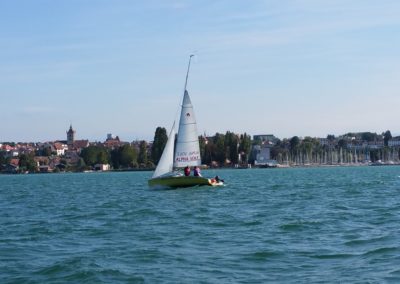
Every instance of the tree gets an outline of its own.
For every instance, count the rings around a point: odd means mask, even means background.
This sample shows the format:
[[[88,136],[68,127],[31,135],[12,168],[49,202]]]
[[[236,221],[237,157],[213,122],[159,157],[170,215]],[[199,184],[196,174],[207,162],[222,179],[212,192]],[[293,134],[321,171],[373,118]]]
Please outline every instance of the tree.
[[[375,133],[368,132],[364,132],[362,133],[361,134],[361,139],[364,141],[371,142],[377,139],[377,134]]]
[[[384,138],[384,146],[388,147],[386,146],[388,146],[388,141],[393,138],[392,137],[390,130],[388,130],[383,134]]]
[[[295,136],[291,138],[290,141],[290,148],[293,153],[296,150],[300,143],[300,140],[298,136]]]
[[[335,139],[335,135],[329,134],[327,136],[327,140],[331,142],[333,142]]]
[[[6,163],[6,159],[4,154],[6,154],[2,151],[0,151],[0,171],[2,170]]]
[[[348,147],[347,146],[347,141],[344,139],[340,139],[338,142],[338,147],[343,149],[344,148]]]
[[[136,149],[131,146],[127,144],[113,150],[111,153],[111,162],[113,166],[114,169],[125,168],[131,168],[137,165],[137,153]]]
[[[198,137],[199,141],[200,155],[202,159],[203,164],[204,163],[206,154],[206,137],[202,136],[200,136]]]
[[[77,163],[77,170],[80,171],[84,171],[87,167],[85,162],[83,158],[79,158],[79,159]]]
[[[100,148],[98,151],[97,155],[97,159],[96,163],[99,164],[109,164],[109,160],[110,160],[108,151],[104,148]]]
[[[19,158],[19,166],[22,171],[25,171],[34,172],[37,170],[37,166],[32,154],[21,154]]]
[[[119,148],[115,148],[117,149],[113,149],[110,153],[111,158],[110,158],[112,166],[115,169],[119,169],[121,165],[120,166],[119,152]]]
[[[248,161],[251,148],[251,139],[250,135],[247,135],[247,133],[242,134],[240,137],[239,149],[238,150],[242,157],[242,161],[247,163],[247,161]]]
[[[225,139],[224,143],[225,153],[226,158],[230,160],[232,164],[237,164],[238,160],[238,140],[237,136],[233,133],[229,131],[227,131],[225,135]]]
[[[93,166],[96,164],[97,160],[97,153],[98,155],[97,147],[95,146],[89,146],[89,147],[82,149],[81,154],[80,152],[80,157],[82,157],[85,163],[85,165],[89,165]]]
[[[140,164],[144,164],[146,166],[148,162],[147,151],[147,142],[143,140],[143,141],[140,142],[139,146],[138,163]]]
[[[126,168],[133,167],[136,163],[137,165],[137,154],[136,149],[127,144],[125,145],[124,145],[118,149],[119,153],[119,162],[121,166]]]
[[[218,163],[224,164],[226,159],[225,142],[225,137],[223,134],[217,133],[216,134],[214,138],[215,152],[213,156]]]
[[[109,155],[106,149],[102,147],[98,146],[90,146],[82,150],[80,155],[84,160],[86,165],[94,166],[96,164],[108,164],[110,159],[109,160]]]
[[[161,127],[157,127],[155,134],[154,139],[151,150],[151,157],[154,163],[157,165],[160,159],[164,148],[167,142],[168,138],[167,132],[165,128]]]
[[[208,144],[204,143],[204,152],[202,155],[202,162],[206,164],[211,164],[213,160],[215,160],[216,147],[214,143],[213,139],[209,139],[207,143]]]
[[[52,153],[51,148],[50,146],[48,147],[43,148],[42,153],[43,156],[51,156]]]

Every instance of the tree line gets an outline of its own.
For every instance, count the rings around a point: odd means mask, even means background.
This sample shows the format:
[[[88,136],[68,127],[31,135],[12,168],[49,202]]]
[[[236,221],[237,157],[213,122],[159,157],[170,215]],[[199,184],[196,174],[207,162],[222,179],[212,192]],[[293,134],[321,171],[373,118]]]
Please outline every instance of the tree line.
[[[380,135],[375,133],[368,132],[358,133],[348,133],[337,138],[333,135],[326,136],[328,143],[322,144],[319,139],[310,137],[301,139],[297,136],[287,139],[277,140],[270,148],[271,158],[281,164],[295,165],[316,164],[358,163],[368,160],[374,162],[379,160],[388,161],[400,161],[400,147],[388,147],[389,140],[393,137],[388,129]],[[101,145],[92,145],[80,151],[78,162],[73,165],[68,164],[66,157],[61,159],[61,163],[65,165],[66,169],[72,171],[81,171],[94,168],[96,164],[110,164],[114,170],[122,169],[143,168],[147,169],[154,168],[158,163],[168,139],[167,130],[162,127],[157,127],[151,149],[146,141],[141,141],[133,145],[126,144],[114,149],[109,149]],[[262,141],[252,141],[248,133],[238,134],[229,131],[225,133],[217,133],[211,137],[199,136],[199,140],[202,163],[213,167],[253,164],[257,154],[253,145],[261,145]],[[36,153],[24,154],[19,154],[19,166],[21,171],[33,172],[37,169],[34,156],[51,156],[50,149],[43,149]],[[365,142],[382,141],[384,146],[379,148],[369,147],[353,147],[360,141]],[[5,153],[0,153],[0,171],[12,158],[5,158]]]
[[[211,137],[199,136],[200,153],[202,158],[202,163],[211,166],[221,166],[231,164],[247,163],[251,148],[251,136],[245,133],[238,135],[232,132],[228,131],[224,134],[218,133]],[[166,129],[162,127],[158,127],[156,130],[151,150],[151,161],[155,164],[157,164],[160,158],[168,138]]]

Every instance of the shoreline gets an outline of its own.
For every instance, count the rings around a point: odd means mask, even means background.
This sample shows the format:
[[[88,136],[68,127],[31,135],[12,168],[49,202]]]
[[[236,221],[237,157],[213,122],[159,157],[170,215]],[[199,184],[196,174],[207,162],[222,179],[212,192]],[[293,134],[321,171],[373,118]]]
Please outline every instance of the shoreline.
[[[284,165],[278,164],[272,167],[271,166],[267,167],[254,166],[250,167],[211,167],[203,168],[203,170],[219,170],[230,169],[241,170],[250,169],[248,170],[257,169],[278,169],[301,168],[319,168],[342,167],[365,167],[372,166],[370,167],[389,166],[400,166],[400,163],[344,163],[342,164],[317,164],[295,165]],[[0,175],[23,175],[30,174],[28,175],[37,174],[63,174],[70,173],[74,174],[91,173],[105,173],[112,172],[116,173],[121,172],[150,172],[154,171],[154,168],[144,168],[140,169],[128,169],[110,170],[104,171],[100,170],[74,171],[45,172],[26,172],[14,173],[0,172]]]

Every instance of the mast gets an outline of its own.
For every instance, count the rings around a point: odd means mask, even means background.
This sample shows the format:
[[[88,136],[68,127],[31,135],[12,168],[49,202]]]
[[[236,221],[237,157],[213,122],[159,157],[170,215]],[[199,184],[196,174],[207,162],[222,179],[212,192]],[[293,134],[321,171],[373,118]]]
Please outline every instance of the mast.
[[[190,67],[191,59],[194,55],[195,54],[191,54],[189,60],[187,72],[186,77],[184,89],[185,92],[186,90],[188,79],[189,71]]]
[[[192,104],[187,90],[186,90],[190,67],[191,59],[194,55],[190,55],[188,67],[186,77],[185,84],[185,88],[182,101],[181,110],[177,140],[175,145],[174,164],[174,168],[182,168],[186,166],[197,166],[201,164],[201,160],[200,153],[198,135],[197,130],[197,126]]]

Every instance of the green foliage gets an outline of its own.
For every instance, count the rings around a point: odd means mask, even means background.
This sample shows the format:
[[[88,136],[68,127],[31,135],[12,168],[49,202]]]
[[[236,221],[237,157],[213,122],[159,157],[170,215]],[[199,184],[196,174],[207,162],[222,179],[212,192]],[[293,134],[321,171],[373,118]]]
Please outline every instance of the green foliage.
[[[237,164],[238,160],[238,147],[239,141],[237,135],[229,131],[227,131],[225,135],[225,141],[224,146],[226,150],[224,151],[226,152],[225,155],[227,159],[231,161],[232,164]]]
[[[80,157],[82,157],[86,165],[92,166],[92,167],[96,164],[108,164],[110,159],[108,151],[104,147],[96,146],[90,146],[86,148],[84,148],[81,152]]]
[[[21,154],[19,157],[19,166],[21,171],[37,172],[37,166],[35,161],[34,160],[34,155],[32,154]]]
[[[370,156],[370,158],[371,162],[375,162],[381,159],[381,157],[379,149],[371,149],[369,154]]]
[[[77,167],[76,167],[78,171],[83,171],[87,169],[87,166],[83,158],[80,158],[77,163]]]
[[[209,139],[207,144],[204,143],[204,148],[202,156],[202,162],[206,164],[211,164],[215,159],[216,147],[213,140]]]
[[[133,167],[133,163],[137,163],[137,154],[136,149],[135,149],[129,145],[123,145],[123,146],[119,148],[119,153],[120,165],[123,167]]]
[[[340,139],[338,142],[338,147],[341,148],[346,148],[347,146],[347,141],[344,139]]]
[[[109,154],[106,149],[103,148],[103,149],[98,152],[97,155],[97,160],[96,164],[109,164]]]
[[[210,165],[214,162],[216,162],[220,165],[224,165],[228,159],[232,165],[238,163],[239,154],[241,157],[241,161],[245,163],[249,162],[252,143],[250,135],[245,134],[238,135],[227,130],[226,134],[216,133],[212,139],[207,139],[201,136],[199,138],[200,150],[203,163]]]
[[[327,139],[331,142],[333,142],[335,139],[335,135],[329,134],[328,136],[327,134]]]
[[[1,151],[0,152],[0,171],[3,169],[6,163],[5,152]]]
[[[167,132],[165,128],[161,127],[157,127],[155,134],[154,139],[151,150],[151,155],[152,161],[157,165],[160,159],[164,148],[167,142],[168,138]]]
[[[139,150],[138,159],[137,159],[139,164],[143,164],[146,165],[148,161],[147,148],[147,142],[145,141],[141,141],[139,145]]]
[[[146,168],[150,169],[155,168],[155,166],[153,162],[149,160],[148,162],[147,160],[146,167]]]
[[[295,150],[296,151],[299,144],[300,144],[300,140],[298,136],[295,136],[291,138],[290,141],[290,149],[292,152],[293,154]]]
[[[42,156],[51,156],[52,153],[51,148],[52,147],[47,147],[43,148],[41,152]]]
[[[368,132],[365,132],[361,133],[361,139],[364,141],[370,142],[374,141],[378,139],[378,135],[375,133]]]
[[[239,148],[238,150],[242,157],[242,161],[247,162],[248,161],[251,148],[251,136],[245,133],[242,135],[240,135],[240,139]]]
[[[393,138],[392,137],[390,130],[388,130],[383,134],[384,138],[384,144],[387,148],[388,144],[388,141]]]
[[[124,168],[128,168],[137,167],[137,157],[138,157],[136,149],[131,146],[127,144],[113,150],[111,153],[111,162],[113,166],[114,169]]]
[[[217,162],[221,163],[219,164],[224,164],[226,159],[225,139],[225,136],[222,134],[216,133],[216,134],[214,138],[215,151],[213,156]]]
[[[202,158],[202,162],[204,163],[205,161],[206,149],[206,145],[205,140],[206,142],[206,137],[200,136],[198,137],[199,141],[200,154]]]

